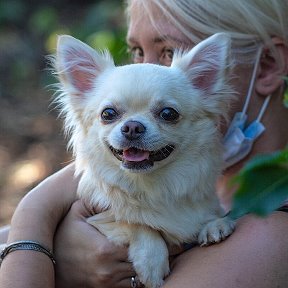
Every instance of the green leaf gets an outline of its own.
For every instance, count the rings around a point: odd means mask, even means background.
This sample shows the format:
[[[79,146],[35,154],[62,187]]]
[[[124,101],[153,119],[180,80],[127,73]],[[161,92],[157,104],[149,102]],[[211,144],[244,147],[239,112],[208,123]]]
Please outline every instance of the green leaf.
[[[246,165],[242,171],[233,180],[233,184],[239,186],[234,196],[232,210],[230,214],[232,218],[236,219],[248,213],[253,213],[261,216],[265,216],[272,212],[281,206],[284,201],[288,198],[288,149],[269,155],[265,155],[256,157]]]
[[[244,174],[245,174],[251,170],[255,169],[258,167],[268,166],[275,165],[288,165],[288,148],[285,148],[284,150],[277,152],[274,153],[257,156],[247,163],[245,167],[241,170],[239,174],[240,176]]]

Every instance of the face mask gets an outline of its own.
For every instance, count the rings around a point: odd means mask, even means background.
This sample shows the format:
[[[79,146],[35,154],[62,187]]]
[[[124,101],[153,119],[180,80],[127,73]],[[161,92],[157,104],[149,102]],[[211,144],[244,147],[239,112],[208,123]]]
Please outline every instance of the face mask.
[[[225,164],[224,167],[227,168],[235,164],[244,158],[248,155],[252,148],[253,144],[258,137],[264,132],[265,128],[260,121],[269,103],[270,96],[266,97],[262,107],[256,120],[247,125],[247,116],[246,112],[250,100],[256,77],[256,74],[262,50],[262,47],[258,51],[247,95],[243,109],[243,111],[236,113],[223,139],[224,151],[223,159]]]

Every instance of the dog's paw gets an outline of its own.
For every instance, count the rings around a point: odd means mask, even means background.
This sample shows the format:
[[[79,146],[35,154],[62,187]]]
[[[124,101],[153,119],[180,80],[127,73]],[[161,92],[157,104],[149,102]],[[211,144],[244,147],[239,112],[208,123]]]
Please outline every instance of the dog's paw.
[[[227,217],[222,217],[224,218],[219,218],[211,221],[209,222],[203,227],[198,236],[198,241],[201,246],[207,246],[211,244],[220,242],[229,236],[234,230],[235,226],[235,222],[229,218]]]
[[[141,266],[141,267],[137,265],[138,264],[134,262],[135,270],[137,271],[139,279],[141,283],[145,284],[145,288],[161,288],[164,283],[164,279],[169,273],[169,264],[168,257],[161,257],[158,253],[153,255],[149,255],[149,258],[143,259],[138,259],[142,261]]]
[[[136,272],[138,276],[140,281],[144,284],[146,288],[158,288],[162,286],[164,282],[164,278],[169,274],[169,270],[168,251],[166,244],[158,232],[147,233],[147,229],[145,234],[141,235],[135,242],[130,243],[129,252],[129,258],[133,263]]]

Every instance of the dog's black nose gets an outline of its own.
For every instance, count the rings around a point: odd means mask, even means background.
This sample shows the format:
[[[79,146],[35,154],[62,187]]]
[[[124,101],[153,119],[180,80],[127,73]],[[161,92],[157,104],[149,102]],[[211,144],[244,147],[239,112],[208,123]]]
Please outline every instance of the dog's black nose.
[[[129,140],[134,140],[139,138],[146,130],[145,126],[141,123],[137,121],[128,121],[121,127],[121,131],[124,136]]]

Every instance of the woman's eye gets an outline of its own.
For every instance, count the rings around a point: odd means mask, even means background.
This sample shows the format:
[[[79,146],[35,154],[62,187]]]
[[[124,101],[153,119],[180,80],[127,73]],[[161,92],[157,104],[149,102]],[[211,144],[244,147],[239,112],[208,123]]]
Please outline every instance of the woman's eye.
[[[171,60],[173,59],[174,51],[175,50],[171,48],[167,48],[164,50],[164,54],[165,58],[167,58]]]
[[[174,122],[178,120],[180,116],[180,115],[175,109],[168,107],[169,108],[165,108],[161,110],[159,114],[160,118],[161,118],[166,121],[170,122]]]
[[[171,65],[174,53],[174,49],[170,48],[164,48],[162,52],[160,61],[161,65],[169,66]]]
[[[105,122],[110,122],[118,118],[119,114],[118,113],[115,109],[111,108],[107,108],[103,110],[101,114],[101,119]]]
[[[142,49],[139,47],[133,47],[129,49],[129,53],[130,52],[133,63],[142,63],[143,61],[144,54]]]

